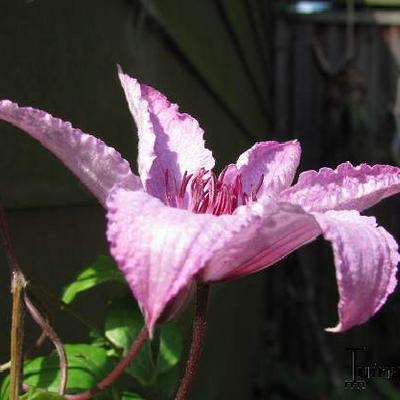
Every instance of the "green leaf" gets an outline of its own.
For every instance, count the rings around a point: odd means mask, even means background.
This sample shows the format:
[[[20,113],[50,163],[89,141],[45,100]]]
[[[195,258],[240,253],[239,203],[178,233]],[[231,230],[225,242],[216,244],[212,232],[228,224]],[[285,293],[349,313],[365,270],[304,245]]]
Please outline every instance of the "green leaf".
[[[159,335],[155,335],[152,343],[146,342],[132,364],[126,369],[126,373],[132,376],[144,385],[150,385],[156,381],[157,377],[167,372],[178,364],[183,351],[183,338],[176,322],[160,326]],[[131,345],[138,335],[144,324],[142,315],[135,301],[130,297],[119,299],[111,303],[105,324],[105,335],[114,345],[122,350],[125,355]]]
[[[161,374],[167,371],[178,364],[183,352],[183,338],[180,330],[177,323],[171,323],[162,326],[160,330],[160,346],[158,358],[157,363],[157,374]]]
[[[136,304],[132,298],[128,297],[118,299],[114,299],[110,304],[105,323],[105,336],[117,347],[121,349],[126,353],[142,328],[144,323],[143,318]]]
[[[160,392],[166,396],[166,398],[172,398],[176,390],[182,372],[180,366],[175,366],[166,372],[162,374],[158,375],[154,383],[154,385],[158,390]]]
[[[6,375],[2,381],[2,382],[0,390],[0,400],[8,400],[9,398],[9,375]]]
[[[145,398],[140,395],[133,393],[128,392],[124,392],[122,395],[122,396],[121,400],[146,400]]]
[[[144,324],[143,318],[139,310],[135,301],[130,297],[115,300],[111,303],[105,323],[105,335],[115,346],[119,348],[126,354],[131,345],[138,335]],[[150,342],[146,342],[133,362],[125,371],[134,377],[141,383],[147,385],[152,382],[155,369]]]
[[[113,364],[107,356],[105,349],[90,345],[84,344],[67,344],[65,346],[68,362],[68,382],[67,391],[74,393],[83,391],[93,386],[113,369]],[[53,354],[47,357],[38,357],[34,359],[26,361],[24,365],[24,382],[33,389],[38,388],[45,389],[50,392],[57,393],[60,379],[59,360],[57,354]],[[0,399],[4,400],[8,398],[9,381],[7,377],[3,382],[0,394]],[[105,398],[110,399],[109,392],[104,390]]]
[[[24,395],[20,397],[20,400],[62,400],[65,398],[57,394],[48,392],[41,390],[33,389],[28,392]]]
[[[86,344],[70,344],[65,346],[68,360],[68,390],[76,392],[90,388],[109,372],[113,368],[104,349]],[[60,375],[58,355],[54,354],[49,357],[39,357],[26,363],[24,369],[24,382],[31,386],[45,388],[50,391],[56,392],[58,390]]]
[[[111,281],[125,282],[123,277],[112,258],[102,255],[92,264],[81,272],[74,281],[66,287],[64,289],[62,297],[62,301],[68,304],[71,303],[80,292],[85,291],[103,283]]]

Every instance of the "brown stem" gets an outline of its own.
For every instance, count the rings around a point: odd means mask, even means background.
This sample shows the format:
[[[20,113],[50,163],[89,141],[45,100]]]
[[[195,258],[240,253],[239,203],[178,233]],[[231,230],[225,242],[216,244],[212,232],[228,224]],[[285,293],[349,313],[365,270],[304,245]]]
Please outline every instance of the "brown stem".
[[[40,327],[49,339],[51,340],[55,347],[59,357],[60,363],[61,379],[60,377],[59,394],[64,395],[67,384],[68,374],[68,366],[67,359],[64,347],[60,339],[54,330],[46,319],[42,316],[40,312],[31,301],[28,295],[25,292],[24,297],[24,301],[26,308],[33,319]]]
[[[127,354],[125,356],[109,374],[92,388],[86,391],[79,394],[67,395],[63,397],[67,400],[86,400],[92,398],[96,394],[103,390],[112,384],[124,371],[136,356],[145,342],[148,338],[148,332],[146,328],[147,327],[143,327],[138,336],[133,343]]]
[[[47,338],[46,333],[45,335],[42,331],[40,335],[32,347],[24,354],[23,359],[29,358],[30,355],[34,349],[39,348],[41,347]],[[11,365],[11,361],[8,361],[8,362],[1,364],[0,365],[0,373],[5,372],[3,371],[9,370]]]
[[[24,312],[22,298],[26,282],[23,274],[19,271],[15,271],[12,275],[12,312],[11,335],[11,346],[10,350],[11,354],[10,379],[10,383],[9,400],[18,400],[22,382],[21,377],[23,358],[23,317]]]
[[[199,284],[197,288],[196,301],[196,307],[193,325],[192,340],[189,355],[183,376],[175,398],[175,400],[186,400],[194,379],[198,366],[201,357],[203,341],[206,330],[206,317],[209,292],[209,286],[204,284]]]
[[[23,360],[23,316],[24,312],[22,298],[27,283],[19,265],[18,260],[12,244],[10,232],[4,209],[0,205],[0,234],[1,244],[5,252],[10,270],[11,276],[12,310],[11,332],[10,361],[10,381],[9,400],[18,400],[22,381],[21,376]]]

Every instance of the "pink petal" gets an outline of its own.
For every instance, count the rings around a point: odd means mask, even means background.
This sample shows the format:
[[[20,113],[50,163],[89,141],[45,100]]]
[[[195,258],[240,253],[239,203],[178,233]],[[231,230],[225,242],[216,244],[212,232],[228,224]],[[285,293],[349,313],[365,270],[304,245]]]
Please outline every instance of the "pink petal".
[[[239,157],[235,166],[231,164],[225,174],[225,182],[233,182],[237,174],[241,174],[242,178],[244,191],[248,194],[252,193],[252,188],[257,186],[261,176],[264,175],[263,184],[258,193],[258,197],[265,195],[274,196],[290,186],[293,180],[300,160],[301,150],[299,143],[295,140],[282,143],[271,141],[266,141],[257,143]]]
[[[378,311],[395,288],[397,267],[400,258],[397,244],[392,236],[381,227],[377,226],[375,218],[362,216],[357,211],[329,211],[323,214],[313,213],[321,228],[325,239],[332,242],[336,268],[336,274],[340,298],[338,307],[339,315],[339,322],[335,327],[326,329],[332,332],[344,331],[366,321]]]
[[[224,246],[230,239],[234,233],[250,222],[249,216],[243,214],[239,216],[225,215],[217,217],[211,214],[195,214],[186,210],[169,207],[157,199],[144,192],[116,189],[109,198],[107,202],[108,212],[107,216],[108,222],[107,236],[111,244],[111,252],[123,273],[143,312],[148,329],[151,331],[165,309],[166,305],[184,289],[211,258],[215,252]]]
[[[353,209],[361,211],[400,191],[400,169],[398,168],[386,165],[379,165],[371,166],[364,164],[354,167],[351,163],[347,162],[340,165],[334,170],[327,168],[323,168],[317,172],[315,171],[307,171],[302,173],[299,178],[297,184],[282,193],[281,199],[302,206],[305,210],[312,211],[324,211],[332,209],[340,210],[349,209]]]
[[[118,184],[134,189],[141,189],[140,180],[133,174],[127,161],[114,149],[95,137],[73,128],[69,122],[65,122],[37,109],[20,107],[16,104],[4,99],[0,104],[0,118],[23,130],[38,141],[60,159],[87,187],[98,199],[104,205],[109,192],[114,185]]]
[[[277,204],[271,201],[263,204],[259,202],[238,209],[238,213],[243,213],[251,215],[252,223],[243,227],[221,250],[215,253],[200,276],[203,281],[218,281],[238,278],[261,270],[277,262],[298,248],[315,239],[321,232],[319,227],[314,218],[306,213],[299,207],[284,203]]]
[[[139,149],[138,160],[140,176],[146,191],[164,201],[165,175],[167,168],[179,182],[184,172],[193,173],[202,168],[209,170],[214,167],[214,160],[211,152],[204,147],[203,131],[196,120],[187,114],[180,113],[177,105],[170,103],[165,96],[149,86],[142,85],[136,80],[125,74],[119,68],[119,77],[127,99],[129,107],[137,125],[139,140]]]

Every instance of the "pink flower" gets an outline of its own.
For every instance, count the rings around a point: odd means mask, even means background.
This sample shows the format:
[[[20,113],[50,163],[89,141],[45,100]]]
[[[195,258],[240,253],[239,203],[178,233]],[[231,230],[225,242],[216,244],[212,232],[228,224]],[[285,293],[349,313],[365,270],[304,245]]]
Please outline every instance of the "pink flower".
[[[319,171],[303,171],[295,185],[291,186],[300,159],[300,144],[296,141],[281,143],[271,141],[258,143],[240,156],[236,164],[228,165],[218,177],[213,173],[214,159],[211,152],[204,147],[203,132],[194,118],[182,113],[161,94],[119,71],[119,76],[132,114],[136,122],[139,138],[138,170],[140,178],[132,172],[127,161],[115,150],[93,136],[84,133],[67,123],[32,108],[21,108],[8,100],[0,101],[0,117],[25,131],[38,140],[70,168],[107,209],[108,228],[107,233],[111,251],[141,307],[150,331],[172,300],[184,296],[193,281],[214,282],[238,278],[264,269],[321,234],[332,243],[340,298],[338,307],[339,323],[329,331],[343,331],[368,320],[384,303],[396,285],[396,272],[399,259],[398,247],[392,236],[377,224],[373,217],[360,216],[359,212],[400,191],[400,168],[382,165],[369,166],[365,164],[355,167],[348,163],[341,164],[335,170],[324,168]]]

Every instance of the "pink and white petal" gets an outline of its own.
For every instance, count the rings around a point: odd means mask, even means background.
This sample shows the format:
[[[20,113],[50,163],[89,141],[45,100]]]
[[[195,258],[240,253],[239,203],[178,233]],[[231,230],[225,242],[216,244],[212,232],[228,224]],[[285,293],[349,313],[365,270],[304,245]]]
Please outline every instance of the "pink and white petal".
[[[137,190],[142,188],[139,178],[133,174],[127,161],[113,148],[106,145],[103,141],[72,127],[70,123],[58,119],[43,111],[31,108],[20,107],[15,103],[4,99],[0,103],[0,119],[4,120],[21,129],[37,140],[46,148],[56,156],[77,176],[104,206],[107,195],[115,184]]]
[[[215,163],[211,151],[205,148],[203,136],[204,132],[200,127],[197,121],[188,114],[180,113],[177,105],[169,102],[166,97],[151,87],[141,84],[137,80],[130,77],[119,68],[119,77],[126,96],[130,111],[137,125],[139,140],[139,150],[138,157],[139,173],[146,191],[164,201],[165,176],[167,169],[179,182],[186,170],[188,174],[197,172],[201,168],[208,170],[212,169]]]
[[[239,278],[257,272],[270,266],[288,255],[295,250],[315,239],[321,232],[319,227],[314,218],[306,213],[299,207],[284,203],[277,203],[270,201],[263,204],[259,202],[238,208],[235,215],[239,217],[240,213],[251,214],[252,223],[242,228],[238,233],[234,235],[229,243],[214,255],[201,274],[201,280],[209,282],[229,280]]]
[[[111,253],[116,260],[143,312],[147,326],[150,332],[170,301],[185,289],[218,250],[225,246],[236,232],[241,230],[243,226],[251,223],[251,217],[244,214],[239,218],[231,215],[215,216],[211,214],[195,214],[186,210],[169,207],[156,198],[144,192],[116,188],[107,201],[108,239],[111,244]]]
[[[397,283],[396,277],[397,267],[400,257],[398,251],[398,246],[394,239],[384,228],[377,226],[375,218],[362,216],[356,211],[329,211],[325,213],[312,213],[322,229],[324,237],[332,243],[336,268],[336,275],[340,298],[338,307],[339,321],[336,327],[326,329],[332,332],[340,332],[365,322],[381,308],[395,288]]]
[[[305,210],[322,212],[332,209],[338,210],[353,209],[360,211],[372,206],[385,198],[400,192],[400,168],[387,165],[377,165],[371,166],[364,164],[354,167],[351,163],[347,162],[340,165],[334,170],[327,168],[323,168],[318,171],[307,171],[300,174],[298,181],[295,185],[282,193],[281,199],[302,206]]]
[[[265,196],[276,196],[283,190],[289,187],[293,180],[300,161],[301,151],[300,145],[297,140],[280,143],[273,141],[266,141],[257,143],[239,157],[236,164],[236,171],[231,164],[225,174],[225,182],[233,182],[237,175],[241,173],[244,191],[250,195],[253,188],[257,186],[263,174],[264,177],[262,185],[258,193],[258,198]]]

